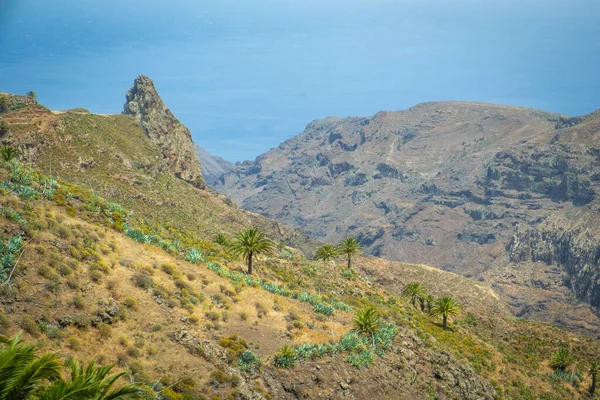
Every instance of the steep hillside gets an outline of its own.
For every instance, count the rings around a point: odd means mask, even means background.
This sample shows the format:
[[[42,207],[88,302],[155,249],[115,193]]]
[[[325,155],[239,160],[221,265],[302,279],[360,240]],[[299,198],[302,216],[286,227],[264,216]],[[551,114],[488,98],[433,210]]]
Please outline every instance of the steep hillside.
[[[312,242],[303,234],[259,215],[237,209],[229,199],[212,191],[198,188],[199,164],[177,152],[179,148],[194,151],[193,144],[186,128],[179,123],[166,108],[148,78],[137,78],[134,88],[129,91],[128,97],[147,99],[136,109],[141,113],[139,117],[128,115],[94,115],[83,109],[52,112],[34,102],[27,104],[18,101],[22,96],[4,95],[11,101],[20,105],[0,116],[8,127],[8,132],[0,138],[0,143],[18,148],[21,154],[20,158],[44,172],[81,186],[94,189],[97,193],[134,211],[134,219],[174,240],[184,240],[171,232],[176,227],[192,236],[201,236],[210,240],[218,233],[233,233],[245,226],[254,226],[304,251],[312,250]],[[181,160],[188,160],[192,165],[189,171],[180,169],[187,164]],[[147,118],[151,127],[143,130],[144,121],[138,118]],[[135,101],[127,102],[126,108],[131,111]],[[164,152],[171,146],[174,154]],[[146,129],[154,129],[153,135]],[[163,136],[156,139],[154,134]]]
[[[0,140],[19,149],[18,160],[0,161],[0,334],[13,335],[23,331],[27,340],[38,340],[44,350],[102,364],[118,364],[130,381],[142,383],[153,390],[157,399],[332,399],[343,398],[422,399],[584,399],[591,381],[583,372],[600,351],[597,340],[543,324],[515,319],[493,289],[458,275],[419,264],[398,263],[366,256],[356,258],[352,272],[335,263],[317,263],[304,257],[292,244],[313,255],[316,243],[274,221],[236,208],[223,196],[198,187],[173,168],[172,160],[182,160],[181,155],[165,156],[163,144],[151,138],[141,121],[130,115],[93,115],[82,109],[54,113],[32,101],[10,96],[10,109],[0,114],[1,122],[7,128]],[[231,234],[249,226],[257,227],[279,242],[273,254],[258,257],[254,276],[245,275],[244,263],[212,239],[216,233]],[[450,322],[449,330],[399,294],[409,283],[419,280],[434,297],[453,295],[464,307]],[[355,312],[373,306],[380,318],[372,337],[352,332]],[[566,370],[552,370],[549,360],[558,348],[568,348],[574,357]],[[514,242],[514,258],[532,256],[522,244]],[[536,248],[533,234],[528,246]]]
[[[201,146],[196,145],[195,149],[202,166],[204,179],[209,186],[214,186],[220,178],[234,169],[234,165],[228,161],[220,157],[213,155]]]
[[[511,243],[522,229],[536,229],[546,218],[563,215],[573,208],[587,210],[592,227],[598,219],[597,208],[600,203],[596,194],[600,186],[600,114],[569,119],[552,113],[522,108],[475,103],[448,102],[420,104],[405,111],[379,113],[371,118],[330,118],[310,123],[304,132],[250,162],[243,163],[214,186],[244,208],[298,227],[317,239],[334,243],[350,235],[356,236],[372,255],[409,262],[420,262],[490,282],[510,302],[515,313],[532,318],[583,329],[594,334],[600,332],[600,321],[589,307],[577,305],[570,293],[596,307],[600,304],[588,291],[597,290],[597,284],[590,274],[579,274],[565,264],[563,258],[546,258],[535,271],[525,270],[524,258],[509,257]],[[522,276],[518,279],[507,278],[507,268]],[[587,264],[594,269],[598,269],[598,259],[591,258]],[[570,289],[572,281],[587,289]],[[514,286],[509,290],[505,287],[508,280]]]
[[[590,381],[581,373],[600,350],[598,341],[551,327],[508,317],[494,292],[458,275],[424,266],[395,263],[366,257],[355,260],[356,272],[349,275],[333,263],[317,264],[301,257],[294,249],[283,246],[270,256],[259,258],[255,276],[244,275],[244,264],[218,245],[191,237],[178,246],[147,228],[142,233],[128,210],[99,196],[95,192],[49,178],[15,161],[0,164],[0,273],[0,334],[13,335],[22,330],[27,340],[38,340],[46,351],[58,351],[61,356],[117,365],[127,372],[128,381],[142,383],[156,392],[156,399],[299,399],[375,398],[390,399],[545,399],[584,398]],[[436,296],[452,294],[465,306],[448,331],[396,293],[417,278]],[[374,306],[382,320],[373,342],[351,333],[353,312],[363,306]],[[565,373],[552,372],[548,363],[554,350],[567,346],[578,361]]]

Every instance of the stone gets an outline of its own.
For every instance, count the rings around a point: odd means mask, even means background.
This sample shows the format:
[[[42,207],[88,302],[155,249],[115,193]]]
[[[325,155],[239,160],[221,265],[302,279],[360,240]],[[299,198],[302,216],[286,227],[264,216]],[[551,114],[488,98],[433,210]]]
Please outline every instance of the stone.
[[[135,81],[131,89],[126,93],[126,102],[124,106],[124,114],[133,115],[141,125],[147,135],[159,148],[171,172],[181,179],[190,183],[199,188],[204,188],[204,180],[199,159],[196,153],[189,129],[182,124],[166,106],[159,95],[152,80],[141,74]]]

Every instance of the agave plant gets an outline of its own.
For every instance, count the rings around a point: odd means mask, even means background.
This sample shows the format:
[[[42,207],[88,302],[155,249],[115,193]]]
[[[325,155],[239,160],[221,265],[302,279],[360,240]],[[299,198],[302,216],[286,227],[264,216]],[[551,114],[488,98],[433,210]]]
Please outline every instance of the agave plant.
[[[253,228],[249,228],[240,232],[239,232],[229,246],[232,253],[242,256],[247,263],[248,273],[250,276],[252,273],[253,259],[255,255],[272,252],[274,247],[274,243],[264,235],[265,234]]]
[[[275,355],[275,365],[279,367],[288,368],[292,367],[296,363],[297,359],[297,354],[296,350],[291,347],[285,344]]]
[[[422,298],[426,295],[426,291],[424,286],[423,286],[418,282],[414,282],[408,284],[404,289],[402,293],[404,297],[410,298],[412,306],[416,306],[416,301]]]
[[[435,301],[431,311],[431,316],[441,316],[443,329],[447,329],[447,323],[449,318],[459,313],[462,307],[456,300],[451,297],[443,297]]]
[[[352,261],[352,257],[361,253],[362,249],[359,242],[353,237],[349,237],[341,242],[338,246],[338,251],[347,257],[347,268],[351,270]]]
[[[9,146],[3,146],[0,150],[0,155],[4,161],[8,162],[17,157],[17,156],[19,152],[16,148]]]
[[[564,372],[571,362],[572,361],[569,349],[567,348],[560,348],[553,353],[550,362],[552,368],[558,371]]]

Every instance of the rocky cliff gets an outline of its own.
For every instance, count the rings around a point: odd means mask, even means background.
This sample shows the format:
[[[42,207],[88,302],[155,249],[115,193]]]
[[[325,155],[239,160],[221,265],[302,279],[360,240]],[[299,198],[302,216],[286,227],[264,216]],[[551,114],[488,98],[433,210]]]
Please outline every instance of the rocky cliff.
[[[134,115],[150,139],[157,144],[166,160],[171,171],[180,178],[198,187],[204,187],[204,182],[200,162],[196,153],[189,129],[180,122],[166,106],[160,97],[151,79],[141,74],[135,81],[133,86],[126,94],[127,101],[124,106],[124,114]]]
[[[250,162],[241,164],[215,184],[216,189],[230,196],[243,207],[300,227],[314,237],[329,242],[336,242],[349,235],[356,236],[371,254],[397,260],[425,263],[495,284],[501,274],[491,271],[504,268],[507,248],[513,239],[516,224],[533,230],[548,217],[564,214],[566,209],[579,208],[589,210],[592,225],[599,220],[597,194],[600,190],[600,114],[572,118],[537,110],[477,103],[446,102],[421,104],[404,111],[379,113],[371,118],[330,118],[310,123],[302,133]],[[517,313],[549,296],[554,303],[567,295],[562,292],[543,293],[542,298],[521,294],[512,302]],[[527,316],[548,320],[547,306]],[[556,260],[567,272],[572,270]],[[589,297],[579,296],[579,300],[588,301]],[[553,273],[547,272],[548,279],[553,279]]]

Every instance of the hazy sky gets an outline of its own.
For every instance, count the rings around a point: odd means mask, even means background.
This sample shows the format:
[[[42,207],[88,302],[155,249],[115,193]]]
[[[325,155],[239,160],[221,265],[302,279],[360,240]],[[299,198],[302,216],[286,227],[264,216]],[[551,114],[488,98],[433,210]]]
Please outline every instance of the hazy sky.
[[[420,102],[438,100],[472,100],[518,105],[575,115],[587,113],[600,108],[600,0],[223,0],[0,0],[0,90],[20,93],[35,90],[40,101],[52,109],[84,107],[98,113],[120,113],[125,93],[139,73],[151,76],[168,107],[191,129],[195,142],[230,161],[250,159],[302,131],[309,121],[327,116],[367,116],[382,110],[404,109]]]

